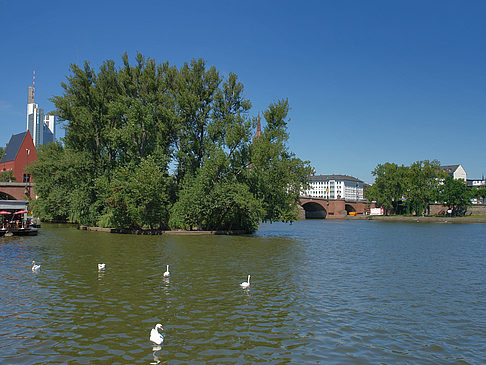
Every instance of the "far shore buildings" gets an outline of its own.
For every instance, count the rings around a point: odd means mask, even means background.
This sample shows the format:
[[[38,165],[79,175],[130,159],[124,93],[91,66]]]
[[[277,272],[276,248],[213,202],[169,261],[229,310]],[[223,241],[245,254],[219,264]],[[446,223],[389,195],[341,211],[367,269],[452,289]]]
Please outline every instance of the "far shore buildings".
[[[439,168],[446,173],[455,179],[461,179],[465,181],[467,181],[467,175],[465,170],[460,163],[459,165],[452,165],[440,166]]]
[[[5,149],[4,154],[0,156],[0,172],[13,171],[15,182],[31,182],[30,176],[26,173],[25,168],[37,159],[37,154],[36,147],[51,142],[55,140],[55,117],[52,115],[45,115],[43,110],[35,103],[35,69],[33,75],[33,85],[28,87],[27,114],[27,119],[26,131],[12,136]]]
[[[35,71],[34,69],[33,80],[33,85],[28,87],[27,119],[27,125],[26,129],[30,132],[35,146],[37,147],[55,140],[55,116],[49,114],[45,115],[43,109],[39,108],[38,104],[35,103]]]
[[[364,190],[365,184],[363,181],[351,176],[343,175],[315,175],[308,178],[309,188],[302,193],[303,196],[312,198],[335,199],[343,199],[349,201],[360,201],[364,200]]]

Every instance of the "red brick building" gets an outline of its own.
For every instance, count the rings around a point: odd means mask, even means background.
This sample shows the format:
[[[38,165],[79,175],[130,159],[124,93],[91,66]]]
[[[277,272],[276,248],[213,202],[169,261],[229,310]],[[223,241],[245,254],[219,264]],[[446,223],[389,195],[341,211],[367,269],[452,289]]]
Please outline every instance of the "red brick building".
[[[7,145],[4,153],[0,160],[0,172],[11,170],[13,170],[15,178],[15,182],[30,182],[30,176],[24,171],[25,167],[37,159],[37,153],[30,132],[27,131],[19,134],[13,135]]]

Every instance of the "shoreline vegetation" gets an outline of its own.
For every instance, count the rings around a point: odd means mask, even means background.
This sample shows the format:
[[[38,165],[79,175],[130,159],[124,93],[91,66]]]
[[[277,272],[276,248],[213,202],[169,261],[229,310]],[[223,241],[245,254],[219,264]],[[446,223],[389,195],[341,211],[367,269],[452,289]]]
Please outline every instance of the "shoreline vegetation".
[[[486,223],[486,216],[461,216],[457,217],[421,216],[414,216],[395,215],[391,216],[357,216],[353,217],[349,216],[343,219],[348,220],[374,220],[378,221],[399,222],[429,223]]]
[[[79,230],[92,231],[112,233],[125,234],[148,235],[241,235],[248,234],[248,232],[241,230],[176,230],[148,229],[136,229],[116,228],[96,227],[80,225],[78,228]]]

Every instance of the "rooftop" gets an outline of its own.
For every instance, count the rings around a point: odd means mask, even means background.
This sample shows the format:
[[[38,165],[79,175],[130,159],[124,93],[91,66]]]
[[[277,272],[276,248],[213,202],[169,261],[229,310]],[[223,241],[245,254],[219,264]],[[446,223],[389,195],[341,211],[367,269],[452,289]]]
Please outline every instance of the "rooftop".
[[[27,133],[28,132],[23,132],[12,136],[9,142],[6,147],[5,151],[1,159],[0,158],[0,163],[7,162],[15,160],[15,159]]]
[[[457,170],[457,169],[460,165],[458,164],[456,165],[452,165],[440,166],[439,168],[445,172],[451,174],[455,171]]]
[[[343,175],[314,175],[316,176],[311,176],[309,177],[309,181],[322,181],[337,180],[341,180],[357,182],[363,183],[363,181],[351,176]]]

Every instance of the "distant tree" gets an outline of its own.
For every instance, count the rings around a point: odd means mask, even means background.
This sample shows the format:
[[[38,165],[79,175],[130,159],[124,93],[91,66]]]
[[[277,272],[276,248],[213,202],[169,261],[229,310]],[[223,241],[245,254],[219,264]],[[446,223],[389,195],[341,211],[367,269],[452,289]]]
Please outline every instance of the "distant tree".
[[[379,164],[372,173],[375,177],[375,183],[369,188],[365,192],[367,199],[375,201],[380,205],[384,207],[387,213],[407,213],[424,214],[428,213],[430,204],[438,199],[438,186],[440,181],[444,178],[444,173],[439,169],[440,164],[438,160],[431,161],[425,160],[415,162],[409,167],[403,166],[399,166],[393,163]]]
[[[441,203],[449,207],[453,211],[453,215],[463,215],[465,212],[467,207],[471,205],[471,199],[474,195],[473,191],[467,187],[467,185],[465,181],[461,179],[455,179],[448,175],[443,181],[442,185],[439,186],[439,198]]]
[[[383,164],[378,164],[376,168],[372,171],[372,175],[375,176],[375,183],[364,192],[368,200],[375,201],[386,210],[386,214],[399,212],[399,206],[406,191],[407,176],[409,168],[392,163],[387,162]]]
[[[414,162],[410,167],[406,179],[406,184],[405,201],[409,206],[411,211],[418,215],[428,214],[430,204],[437,199],[437,190],[439,182],[444,176],[442,170],[440,170],[440,162],[436,160],[431,161],[425,160]]]
[[[472,189],[472,195],[480,200],[484,201],[486,197],[486,187],[477,187]]]
[[[2,158],[5,151],[5,148],[4,147],[0,147],[0,160]]]

